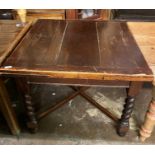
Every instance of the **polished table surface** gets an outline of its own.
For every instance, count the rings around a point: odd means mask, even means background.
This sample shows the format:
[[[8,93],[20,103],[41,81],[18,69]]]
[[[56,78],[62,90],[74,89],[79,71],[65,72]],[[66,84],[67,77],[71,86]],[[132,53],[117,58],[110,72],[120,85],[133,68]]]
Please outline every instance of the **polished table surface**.
[[[126,22],[113,22],[77,21],[70,21],[48,20],[38,20],[24,37],[15,49],[10,55],[4,62],[1,68],[1,72],[5,74],[19,74],[41,76],[46,76],[56,78],[88,79],[105,80],[115,80],[138,81],[152,81],[153,77],[152,72],[148,65],[131,32]]]
[[[0,64],[1,64],[5,57],[7,49],[9,48],[14,41],[18,34],[21,32],[22,28],[23,27],[18,27],[16,26],[17,22],[16,20],[0,20]]]
[[[153,81],[152,65],[154,67],[154,61],[149,54],[141,49],[144,44],[146,37],[141,37],[137,39],[134,32],[140,32],[141,35],[145,27],[146,25],[152,28],[152,23],[145,24],[143,23],[138,23],[141,25],[136,31],[134,26],[136,23],[118,22],[108,21],[110,22],[80,21],[38,20],[30,29],[11,53],[4,59],[0,69],[1,75],[22,76],[25,77],[17,79],[21,87],[25,100],[28,119],[29,120],[27,126],[35,132],[37,130],[38,126],[37,118],[42,118],[46,115],[66,102],[69,102],[66,99],[36,116],[34,107],[31,101],[31,95],[29,86],[30,82],[37,81],[37,78],[40,78],[42,82],[54,83],[58,78],[60,83],[70,83],[74,85],[78,83],[83,86],[82,80],[94,82],[97,86],[102,85],[102,81],[112,80],[113,81],[125,81],[130,83],[125,102],[126,102],[121,117],[118,122],[117,133],[122,136],[124,136],[128,130],[129,126],[129,121],[133,108],[135,97],[138,93],[144,81]],[[79,94],[83,94],[83,90],[78,89],[76,93],[68,97],[69,99]],[[104,112],[106,112],[97,103],[91,100],[91,103]],[[90,98],[85,94],[84,95],[90,102]],[[152,33],[151,31],[147,27],[147,32]],[[69,79],[73,82],[64,81]],[[154,49],[151,44],[151,46],[151,51]],[[147,40],[149,44],[151,43],[150,40]],[[52,79],[54,81],[48,81]],[[139,44],[143,45],[139,46]]]

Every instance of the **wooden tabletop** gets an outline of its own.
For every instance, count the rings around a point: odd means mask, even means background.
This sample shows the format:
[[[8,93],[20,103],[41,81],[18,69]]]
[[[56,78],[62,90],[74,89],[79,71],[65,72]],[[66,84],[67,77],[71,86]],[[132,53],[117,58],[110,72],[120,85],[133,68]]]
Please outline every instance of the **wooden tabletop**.
[[[153,73],[154,71],[154,78],[155,76],[155,22],[127,22],[128,27],[131,33],[132,33],[135,40],[143,55],[148,64],[152,71]]]
[[[2,64],[4,60],[9,54],[16,46],[20,40],[24,35],[30,27],[31,25],[31,23],[27,23],[24,27],[19,25],[19,22],[15,20],[0,20],[0,65]]]
[[[152,72],[147,63],[128,25],[128,23],[124,22],[111,22],[113,21],[106,22],[84,21],[69,21],[47,20],[38,20],[29,31],[11,54],[5,61],[0,71],[4,73],[15,74],[21,74],[52,77],[59,78],[89,79],[106,80],[148,81],[152,81],[153,77]]]
[[[0,64],[3,59],[4,54],[5,56],[5,52],[10,45],[10,43],[11,45],[13,41],[17,35],[18,35],[22,28],[21,27],[17,27],[17,25],[16,27],[17,21],[13,20],[0,20]]]

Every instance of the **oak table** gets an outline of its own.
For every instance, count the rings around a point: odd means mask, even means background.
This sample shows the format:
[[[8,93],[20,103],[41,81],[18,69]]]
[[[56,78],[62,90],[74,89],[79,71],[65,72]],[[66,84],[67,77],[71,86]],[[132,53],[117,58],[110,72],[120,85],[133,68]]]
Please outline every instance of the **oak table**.
[[[38,120],[44,117],[49,113],[55,110],[66,103],[71,99],[78,95],[82,96],[99,109],[115,121],[117,122],[117,132],[120,136],[124,136],[127,132],[129,127],[129,121],[133,108],[136,96],[141,88],[144,81],[153,81],[153,74],[135,40],[126,22],[112,22],[78,21],[42,20],[38,20],[30,29],[16,47],[3,62],[3,63],[0,69],[1,75],[5,76],[14,77],[19,85],[21,91],[24,95],[28,121],[27,126],[32,132],[36,132],[38,128]],[[127,96],[121,118],[117,119],[103,107],[102,107],[87,94],[84,91],[90,86],[99,86],[110,85],[112,84],[121,85],[127,87]],[[35,111],[35,108],[31,100],[30,85],[32,83],[51,83],[61,85],[69,85],[76,91],[66,98],[64,100],[40,113]]]

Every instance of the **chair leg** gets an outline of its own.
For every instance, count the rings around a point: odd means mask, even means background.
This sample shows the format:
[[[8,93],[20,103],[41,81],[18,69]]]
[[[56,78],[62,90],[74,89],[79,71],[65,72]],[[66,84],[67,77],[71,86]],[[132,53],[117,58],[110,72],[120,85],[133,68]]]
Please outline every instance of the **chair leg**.
[[[130,85],[127,95],[127,99],[126,97],[124,108],[120,119],[118,123],[117,129],[117,133],[121,136],[125,136],[129,129],[129,120],[131,116],[133,110],[135,99],[135,98],[138,94],[140,89],[141,89],[142,83],[140,82],[131,82]]]
[[[29,130],[33,133],[37,132],[38,128],[38,123],[36,115],[35,108],[32,102],[31,97],[30,88],[30,84],[29,84],[27,79],[23,78],[19,78],[21,79],[16,80],[20,89],[22,92],[24,96],[25,105],[26,109],[27,119],[27,126]]]
[[[140,139],[142,142],[145,141],[146,138],[150,137],[152,132],[155,125],[155,81],[154,80],[153,85],[152,96],[153,94],[152,100],[151,102],[148,110],[145,117],[144,123],[141,128],[140,131]]]

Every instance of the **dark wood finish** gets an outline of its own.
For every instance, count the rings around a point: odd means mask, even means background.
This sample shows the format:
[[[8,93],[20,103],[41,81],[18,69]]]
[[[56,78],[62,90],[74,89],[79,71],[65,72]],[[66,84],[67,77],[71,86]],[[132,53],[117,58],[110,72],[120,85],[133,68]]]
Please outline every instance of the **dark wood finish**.
[[[69,20],[67,19],[71,20],[69,19],[75,19],[73,20],[78,19],[78,10],[76,9],[67,9],[65,10],[66,14],[66,19]]]
[[[125,136],[126,134],[129,129],[129,120],[131,116],[133,110],[136,94],[137,96],[141,88],[142,84],[141,82],[131,82],[127,95],[127,97],[125,101],[127,103],[125,103],[121,118],[120,118],[117,129],[117,133],[121,136]]]
[[[5,75],[8,72],[12,74],[19,74],[41,76],[57,78],[85,79],[107,80],[140,81],[151,81],[153,78],[152,73],[147,64],[145,60],[131,34],[126,23],[122,22],[104,22],[72,21],[61,21],[43,20],[39,20],[33,27],[26,35],[22,41],[5,62],[1,70]]]
[[[126,99],[124,107],[121,118],[119,121],[119,123],[117,129],[117,133],[121,136],[125,136],[129,129],[129,120],[131,116],[133,110],[135,98],[133,97],[128,96]]]
[[[27,116],[28,120],[27,118],[27,126],[29,130],[33,133],[37,132],[38,128],[38,123],[35,111],[35,108],[32,102],[31,97],[30,86],[27,80],[28,79],[22,78],[18,79],[15,81],[19,84],[18,85],[24,96],[22,97],[24,97],[25,105]]]
[[[28,85],[30,79],[33,78],[33,83],[37,79],[42,78],[53,79],[57,79],[60,84],[64,84],[68,79],[73,85],[84,84],[80,81],[86,82],[87,79],[90,85],[94,80],[98,86],[101,81],[122,81],[131,82],[128,93],[122,116],[117,129],[118,133],[122,136],[127,132],[129,124],[129,120],[133,107],[134,99],[138,92],[143,81],[153,81],[153,76],[152,72],[144,58],[126,22],[104,22],[82,21],[65,21],[43,20],[38,20],[29,31],[8,58],[4,62],[0,70],[3,75],[6,75],[18,77],[23,76],[25,79],[25,85]],[[29,113],[29,123],[34,125],[33,129],[38,128],[35,112],[30,101],[31,99],[28,87],[24,93],[26,96],[26,101],[31,107],[26,109]],[[80,91],[76,94],[73,94],[73,97],[79,94],[89,101],[103,112],[105,112],[111,116],[111,114],[107,113],[105,109],[101,107],[86,94]],[[38,118],[42,118],[50,112],[56,109],[68,101],[69,99],[67,99],[54,107],[52,107],[44,113],[40,114]],[[112,119],[117,120],[117,118],[111,117]],[[58,80],[62,79],[62,82]]]
[[[69,79],[47,78],[41,77],[37,78],[35,77],[31,77],[29,78],[30,82],[30,83],[35,84],[46,84],[59,85],[59,84],[63,85],[67,85],[70,86],[68,85],[81,86],[90,86],[107,87],[115,87],[119,88],[117,87],[127,88],[129,87],[129,83],[131,82],[125,81],[118,81],[98,80],[82,79],[80,80],[76,79],[72,80],[74,79]]]

